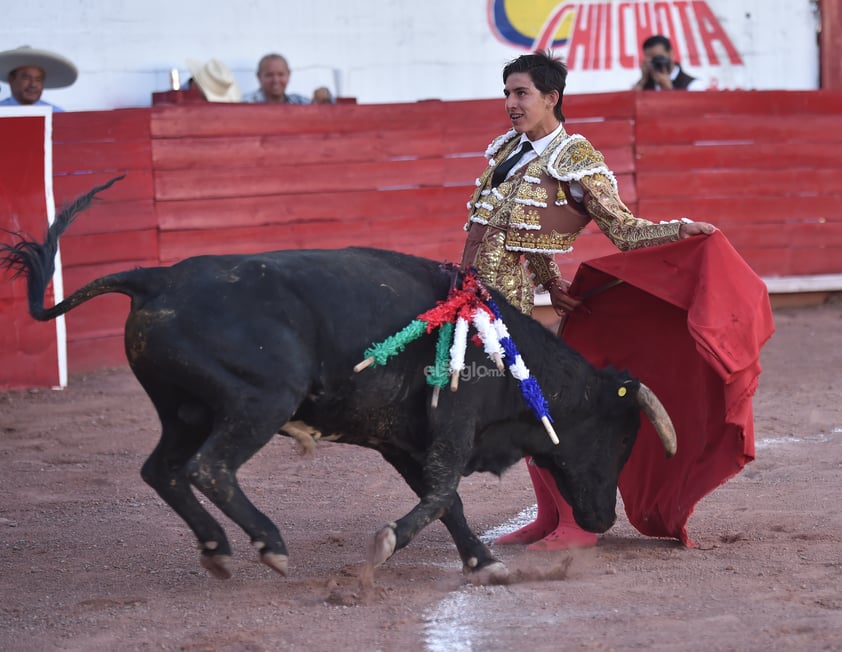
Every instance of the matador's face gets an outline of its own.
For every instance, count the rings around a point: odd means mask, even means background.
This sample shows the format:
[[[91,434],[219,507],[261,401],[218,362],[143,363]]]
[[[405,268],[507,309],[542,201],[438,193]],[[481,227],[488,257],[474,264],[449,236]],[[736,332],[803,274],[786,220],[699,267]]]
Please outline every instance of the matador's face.
[[[547,94],[542,93],[535,85],[528,73],[511,73],[505,81],[504,93],[506,100],[505,106],[513,127],[518,133],[525,133],[530,140],[535,141],[550,133],[558,126],[559,122],[554,113],[554,108],[558,98],[557,90]]]

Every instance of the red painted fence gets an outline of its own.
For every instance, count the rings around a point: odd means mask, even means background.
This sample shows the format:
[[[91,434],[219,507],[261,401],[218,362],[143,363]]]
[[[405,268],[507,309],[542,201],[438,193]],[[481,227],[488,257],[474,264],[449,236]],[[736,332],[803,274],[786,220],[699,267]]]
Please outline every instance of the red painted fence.
[[[54,119],[55,194],[57,206],[117,174],[128,175],[76,222],[62,242],[66,294],[101,274],[133,266],[168,264],[196,254],[360,245],[389,248],[443,260],[459,260],[468,198],[484,165],[483,152],[492,138],[508,128],[501,100],[382,105],[289,106],[195,104],[102,112],[55,114]],[[585,135],[602,151],[618,179],[623,200],[640,216],[655,220],[685,216],[717,223],[758,274],[765,276],[842,273],[842,92],[748,92],[706,93],[613,93],[570,96],[564,100],[568,131]],[[128,299],[117,296],[99,298],[73,312],[68,319],[69,373],[125,363],[121,337]],[[566,276],[572,276],[579,261],[615,251],[609,241],[591,227],[577,243],[573,253],[558,259]]]

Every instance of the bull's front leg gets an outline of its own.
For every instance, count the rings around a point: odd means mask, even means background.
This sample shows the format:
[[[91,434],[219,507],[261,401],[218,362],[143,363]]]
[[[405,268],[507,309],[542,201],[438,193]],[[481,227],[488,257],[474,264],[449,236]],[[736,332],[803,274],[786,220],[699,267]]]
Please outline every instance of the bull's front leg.
[[[441,519],[453,538],[463,562],[463,572],[476,584],[496,584],[501,583],[508,577],[509,572],[505,565],[494,557],[488,548],[469,527],[465,518],[461,499],[457,493],[451,506]]]
[[[394,466],[421,500],[415,508],[402,518],[384,527],[376,533],[370,557],[371,566],[380,565],[399,549],[407,545],[417,533],[437,518],[441,520],[453,537],[463,563],[463,570],[475,582],[485,584],[500,582],[509,575],[506,567],[494,557],[488,548],[469,527],[465,519],[462,502],[457,492],[462,467],[453,449],[430,454],[426,463],[423,467],[406,454],[383,452],[385,458]]]

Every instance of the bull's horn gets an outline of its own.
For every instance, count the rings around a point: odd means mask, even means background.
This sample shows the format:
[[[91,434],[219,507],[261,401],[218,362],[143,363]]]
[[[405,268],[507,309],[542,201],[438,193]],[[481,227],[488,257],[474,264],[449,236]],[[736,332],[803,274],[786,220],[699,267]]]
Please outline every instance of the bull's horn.
[[[667,457],[673,457],[677,450],[677,438],[675,430],[671,420],[664,406],[654,393],[648,387],[641,383],[638,393],[638,402],[642,410],[651,421],[666,451]]]

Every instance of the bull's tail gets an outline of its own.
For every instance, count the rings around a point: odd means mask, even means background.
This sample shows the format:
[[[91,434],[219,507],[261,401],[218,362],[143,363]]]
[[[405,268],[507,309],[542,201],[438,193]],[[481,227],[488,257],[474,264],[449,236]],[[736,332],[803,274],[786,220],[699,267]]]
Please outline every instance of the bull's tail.
[[[49,228],[44,243],[39,243],[26,239],[22,234],[8,231],[17,241],[14,245],[0,244],[0,266],[13,272],[15,278],[23,276],[27,279],[29,311],[33,318],[40,321],[48,321],[71,310],[78,305],[96,296],[107,293],[116,292],[134,296],[136,290],[127,282],[126,274],[115,274],[98,279],[82,288],[60,303],[50,308],[44,308],[44,295],[55,271],[55,260],[60,236],[64,233],[80,212],[89,207],[97,194],[124,177],[120,176],[112,179],[76,199],[73,203],[63,209]]]

